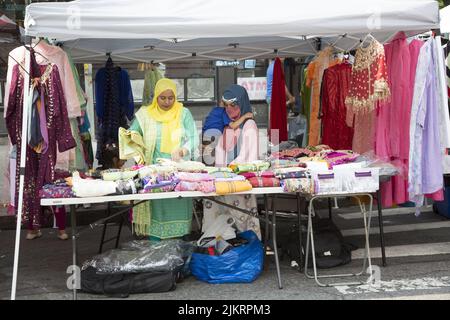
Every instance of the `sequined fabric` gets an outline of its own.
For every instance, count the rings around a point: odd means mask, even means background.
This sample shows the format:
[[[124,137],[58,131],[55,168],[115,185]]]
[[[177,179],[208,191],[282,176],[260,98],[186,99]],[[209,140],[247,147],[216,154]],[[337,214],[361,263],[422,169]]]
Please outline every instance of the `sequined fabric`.
[[[68,150],[77,146],[72,136],[67,112],[67,108],[58,68],[55,64],[43,65],[35,64],[36,76],[45,97],[45,110],[49,144],[46,152],[39,154],[27,146],[23,202],[23,222],[27,224],[28,229],[35,229],[40,227],[42,223],[42,211],[40,205],[39,190],[47,183],[52,183],[55,179],[55,169],[57,146],[60,152]],[[24,96],[24,78],[20,68],[14,65],[7,110],[5,118],[9,136],[13,145],[17,145],[17,154],[20,154],[22,145],[22,123]],[[16,162],[16,190],[15,205],[17,209],[18,203],[20,161]]]
[[[390,96],[390,91],[388,83],[388,78],[384,46],[374,39],[367,47],[358,49],[355,55],[355,62],[352,68],[352,75],[349,93],[345,101],[347,108],[352,108],[356,113],[363,112],[369,112],[374,110],[376,101],[385,100]]]

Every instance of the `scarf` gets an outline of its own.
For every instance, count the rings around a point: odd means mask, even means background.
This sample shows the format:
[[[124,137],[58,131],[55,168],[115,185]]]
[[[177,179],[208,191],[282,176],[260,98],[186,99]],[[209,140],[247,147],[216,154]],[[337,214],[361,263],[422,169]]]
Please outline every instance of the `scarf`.
[[[162,124],[161,145],[161,152],[170,154],[172,151],[180,146],[181,134],[181,118],[183,107],[181,103],[176,100],[177,94],[176,85],[172,80],[165,78],[158,80],[156,86],[152,104],[148,108],[149,115],[154,120]],[[175,101],[172,107],[167,111],[162,109],[158,104],[157,99],[162,92],[167,90],[171,90],[175,96]]]

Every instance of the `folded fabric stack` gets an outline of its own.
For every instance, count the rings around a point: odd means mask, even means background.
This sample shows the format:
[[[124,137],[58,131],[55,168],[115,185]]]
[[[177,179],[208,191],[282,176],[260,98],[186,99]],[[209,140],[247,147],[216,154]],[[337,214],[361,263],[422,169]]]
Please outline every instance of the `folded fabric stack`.
[[[115,169],[107,169],[109,170],[105,170],[101,171],[101,175],[103,180],[106,181],[112,181],[125,180],[132,179],[138,175],[138,171],[136,170],[131,170],[125,169],[127,170]]]
[[[342,150],[344,151],[333,151],[327,152],[324,156],[324,160],[328,162],[330,169],[337,165],[353,162],[359,157],[359,154],[355,153],[352,151],[346,150]]]
[[[64,180],[59,180],[61,181],[57,181],[53,184],[45,184],[39,192],[39,197],[42,198],[72,198],[76,196],[72,190],[72,187],[67,184]]]
[[[142,184],[143,188],[140,193],[150,193],[169,192],[174,190],[176,186],[179,181],[174,174],[168,176],[165,174],[156,174],[149,176],[142,178]]]
[[[239,174],[245,177],[247,179],[258,177],[272,178],[275,177],[275,173],[272,171],[264,171],[260,172],[246,172]]]
[[[206,165],[200,162],[194,161],[184,161],[176,162],[169,159],[166,159],[160,158],[156,160],[156,163],[160,165],[172,167],[175,167],[177,171],[182,172],[200,173],[205,172]]]
[[[210,175],[214,178],[216,182],[221,181],[242,181],[246,180],[246,177],[230,172],[215,172],[211,174]]]
[[[216,182],[215,185],[216,193],[219,195],[224,195],[239,192],[243,192],[248,191],[252,189],[252,186],[249,181],[232,181],[228,182]]]
[[[252,177],[247,179],[249,181],[253,188],[272,187],[279,187],[280,185],[280,181],[278,178],[272,177]]]
[[[281,185],[284,191],[287,192],[291,192],[307,194],[311,194],[314,192],[314,188],[313,183],[311,178],[298,178],[296,179],[287,179],[281,180]]]
[[[270,156],[274,159],[295,158],[303,157],[306,156],[310,157],[315,155],[315,152],[305,148],[292,148],[294,149],[290,149],[274,153]]]
[[[210,174],[218,173],[222,172],[233,173],[233,170],[231,168],[227,167],[211,167],[207,166],[206,168],[205,166],[205,172],[206,172]]]
[[[233,164],[228,166],[234,171],[232,172],[239,174],[247,172],[254,172],[265,171],[269,169],[271,164],[269,162],[263,161],[254,161],[254,162],[243,164]]]
[[[205,193],[211,193],[215,192],[215,186],[214,181],[215,181],[214,177],[206,173],[196,173],[180,172],[175,175],[179,181],[175,188],[175,191],[199,191]]]
[[[280,168],[299,167],[306,167],[306,165],[298,160],[294,158],[290,158],[292,159],[277,159],[271,160],[271,168],[274,169]]]

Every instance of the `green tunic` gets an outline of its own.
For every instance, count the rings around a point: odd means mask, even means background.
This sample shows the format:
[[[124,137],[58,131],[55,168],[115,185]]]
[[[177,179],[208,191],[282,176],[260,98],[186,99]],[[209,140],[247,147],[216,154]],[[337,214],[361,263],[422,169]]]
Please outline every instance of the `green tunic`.
[[[163,200],[157,200],[149,201],[151,206],[151,220],[148,232],[148,235],[162,239],[178,237],[189,234],[191,230],[192,212],[193,205],[191,199],[167,199]],[[183,108],[181,117],[183,134],[181,139],[180,146],[185,147],[190,153],[184,160],[193,159],[197,154],[199,142],[199,138],[194,120],[191,113],[188,109]],[[149,145],[145,142],[150,130],[142,128],[149,128],[149,124],[144,122],[148,122],[149,118],[146,107],[142,107],[138,112],[130,127],[129,131],[133,131],[139,133],[144,139],[144,144]],[[156,132],[156,137],[152,156],[146,157],[145,164],[149,165],[155,163],[156,159],[161,158],[171,158],[170,154],[161,152],[161,143],[162,125],[158,122],[153,122],[153,128],[152,132]]]

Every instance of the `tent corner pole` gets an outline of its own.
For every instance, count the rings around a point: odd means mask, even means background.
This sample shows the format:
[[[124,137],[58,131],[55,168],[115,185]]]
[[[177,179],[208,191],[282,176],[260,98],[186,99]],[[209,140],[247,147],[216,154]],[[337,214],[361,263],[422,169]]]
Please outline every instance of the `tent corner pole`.
[[[21,228],[23,204],[25,169],[27,137],[28,113],[28,106],[30,75],[30,51],[25,49],[25,68],[26,72],[24,74],[24,87],[22,123],[21,137],[22,141],[21,145],[19,177],[19,190],[17,211],[16,232],[13,272],[11,295],[11,300],[16,300],[17,279],[19,258],[20,244]],[[32,43],[32,37],[28,40]]]

